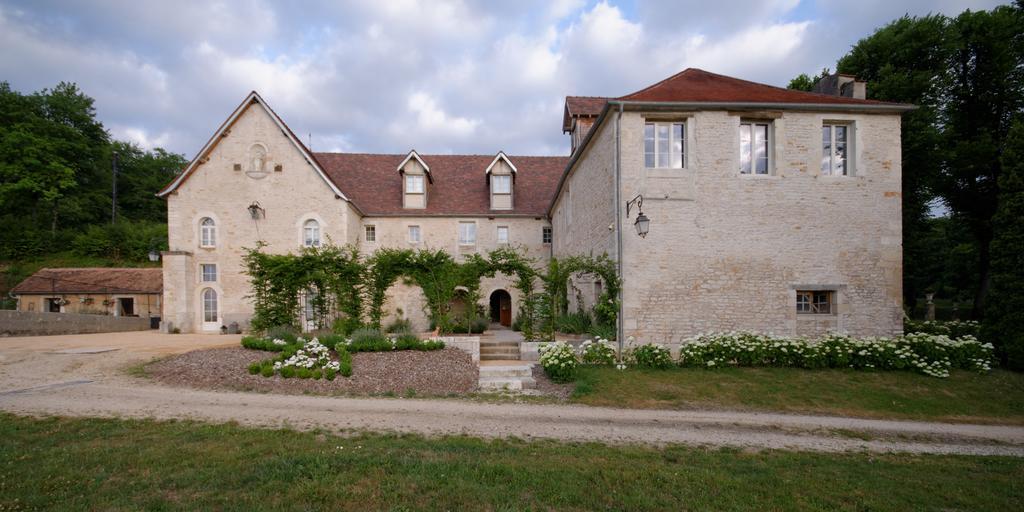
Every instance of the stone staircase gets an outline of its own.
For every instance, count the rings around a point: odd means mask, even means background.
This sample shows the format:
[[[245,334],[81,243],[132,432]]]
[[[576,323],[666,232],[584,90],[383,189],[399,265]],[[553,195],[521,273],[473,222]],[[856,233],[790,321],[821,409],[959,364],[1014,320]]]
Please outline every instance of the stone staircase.
[[[504,360],[515,361],[520,359],[519,341],[489,341],[481,340],[480,345],[480,361],[499,361]]]
[[[532,363],[521,363],[509,360],[507,364],[481,364],[479,375],[479,388],[483,391],[520,391],[533,388],[537,385],[532,375]]]

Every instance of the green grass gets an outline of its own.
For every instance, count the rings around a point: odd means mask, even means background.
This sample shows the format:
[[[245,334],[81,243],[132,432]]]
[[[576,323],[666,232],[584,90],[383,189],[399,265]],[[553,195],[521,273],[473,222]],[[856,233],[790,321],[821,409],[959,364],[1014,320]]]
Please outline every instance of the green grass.
[[[682,409],[695,408],[758,410],[845,415],[858,417],[910,419],[941,421],[1024,424],[1024,374],[998,370],[985,375],[955,370],[949,379],[939,379],[907,372],[871,372],[847,370],[812,370],[781,368],[674,369],[665,371],[632,369],[621,371],[605,367],[583,367],[572,400],[586,405],[638,408]]]
[[[1016,458],[855,454],[836,455],[774,451],[715,450],[674,446],[657,448],[510,440],[489,441],[463,437],[427,439],[417,436],[362,434],[346,437],[279,430],[258,430],[193,423],[83,419],[33,419],[0,414],[0,510],[284,510],[553,510],[1014,510],[1024,499],[1024,460]]]

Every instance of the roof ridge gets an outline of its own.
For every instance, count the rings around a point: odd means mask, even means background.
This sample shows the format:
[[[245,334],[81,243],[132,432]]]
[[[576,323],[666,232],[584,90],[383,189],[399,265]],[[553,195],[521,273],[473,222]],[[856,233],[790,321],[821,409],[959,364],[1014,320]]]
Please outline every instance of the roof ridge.
[[[758,86],[771,88],[792,93],[796,93],[818,97],[833,98],[837,96],[822,93],[818,93],[811,91],[806,91],[757,82],[741,78],[724,75],[696,68],[692,68],[716,77],[732,80]],[[862,101],[880,102],[879,100],[875,100],[863,99]],[[860,99],[858,98],[848,98],[851,99]]]

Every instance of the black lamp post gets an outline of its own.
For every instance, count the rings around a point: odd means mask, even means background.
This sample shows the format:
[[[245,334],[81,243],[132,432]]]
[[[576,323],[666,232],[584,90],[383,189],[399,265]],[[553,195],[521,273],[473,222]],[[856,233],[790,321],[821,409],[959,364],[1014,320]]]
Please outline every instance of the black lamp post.
[[[631,207],[635,204],[638,210],[638,215],[635,221],[634,226],[638,235],[642,238],[645,238],[649,231],[650,220],[642,211],[643,196],[639,193],[638,195],[626,203],[626,214],[628,219]]]
[[[260,205],[257,201],[253,201],[247,208],[249,212],[252,219],[257,220],[265,216],[265,211]]]

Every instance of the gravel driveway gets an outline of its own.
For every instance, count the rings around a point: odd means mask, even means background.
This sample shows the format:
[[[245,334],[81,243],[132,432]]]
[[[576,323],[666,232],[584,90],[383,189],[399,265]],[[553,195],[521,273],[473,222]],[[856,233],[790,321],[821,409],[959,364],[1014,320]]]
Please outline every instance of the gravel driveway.
[[[933,423],[718,411],[669,411],[627,410],[564,405],[500,404],[441,399],[345,398],[215,391],[166,386],[148,379],[129,376],[123,369],[146,362],[156,355],[232,344],[221,337],[190,338],[180,335],[169,340],[152,333],[134,333],[134,339],[117,343],[119,350],[100,354],[52,354],[61,342],[38,337],[30,340],[11,338],[0,339],[0,410],[21,414],[202,420],[265,427],[319,428],[332,431],[367,430],[410,432],[428,435],[461,434],[488,437],[544,438],[615,443],[682,443],[696,445],[828,451],[867,451],[1024,456],[1024,427]],[[112,346],[102,335],[86,335],[77,347]]]

